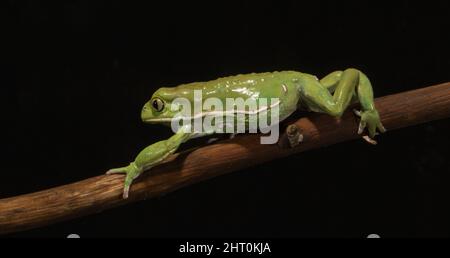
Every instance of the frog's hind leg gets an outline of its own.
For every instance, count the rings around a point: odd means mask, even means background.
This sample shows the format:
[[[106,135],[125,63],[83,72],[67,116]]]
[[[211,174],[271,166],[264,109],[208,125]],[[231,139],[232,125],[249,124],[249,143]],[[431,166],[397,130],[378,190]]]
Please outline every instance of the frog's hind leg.
[[[335,71],[331,73],[320,79],[320,83],[326,88],[327,88],[330,93],[332,94],[334,93],[341,78],[343,73],[343,71]],[[354,92],[353,90],[352,97],[350,103],[350,104],[357,103],[358,101],[358,97],[355,90]]]
[[[326,88],[327,88],[330,93],[334,93],[335,90],[337,85],[341,78],[343,73],[343,71],[335,71],[327,75],[320,80],[320,84]]]
[[[369,80],[363,73],[355,69],[351,68],[342,72],[338,71],[330,74],[320,81],[311,76],[306,76],[301,79],[299,87],[300,94],[306,105],[311,111],[322,112],[337,117],[341,117],[343,113],[355,97],[360,102],[362,107],[360,127],[358,132],[362,133],[363,129],[367,126],[371,138],[375,136],[377,127],[380,132],[384,132],[385,130],[380,121],[379,115],[374,106],[372,88]],[[375,143],[372,139],[369,143]],[[366,140],[370,139],[366,137]]]
[[[313,111],[326,113],[333,116],[340,117],[350,103],[351,97],[355,89],[359,82],[359,72],[354,69],[348,69],[343,72],[336,83],[329,79],[327,80],[322,79],[322,81],[327,82],[326,86],[312,76],[308,76],[301,79],[299,87],[300,94],[309,109]],[[336,89],[331,90],[332,86]],[[338,78],[335,75],[335,80]],[[334,84],[338,84],[335,87]]]

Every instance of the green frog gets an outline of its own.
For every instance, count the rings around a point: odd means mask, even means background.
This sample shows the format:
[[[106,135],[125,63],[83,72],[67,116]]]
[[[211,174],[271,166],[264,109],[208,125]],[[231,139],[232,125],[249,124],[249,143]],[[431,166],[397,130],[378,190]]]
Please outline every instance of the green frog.
[[[310,111],[324,113],[334,117],[340,117],[351,103],[359,102],[362,110],[354,112],[361,118],[357,134],[363,134],[366,128],[368,134],[362,137],[370,143],[375,144],[374,138],[378,131],[385,132],[378,113],[374,104],[373,91],[370,81],[365,74],[355,68],[350,68],[343,71],[336,71],[329,74],[320,80],[314,75],[295,71],[288,71],[245,74],[220,78],[212,81],[183,84],[176,87],[167,87],[159,88],[142,108],[141,117],[145,123],[170,125],[183,109],[177,101],[181,98],[193,105],[196,97],[195,92],[200,92],[202,96],[219,100],[225,103],[227,99],[237,99],[252,100],[258,104],[255,108],[236,108],[229,110],[217,110],[210,107],[203,107],[194,112],[190,111],[182,116],[183,120],[206,119],[225,117],[231,117],[248,125],[251,117],[272,110],[277,109],[279,123],[288,117],[299,108]],[[198,131],[188,124],[179,127],[170,138],[155,143],[143,149],[128,166],[110,169],[106,174],[126,173],[122,198],[128,198],[130,186],[135,179],[145,171],[159,164],[178,149],[181,144],[193,138],[218,133],[220,130]],[[265,101],[268,99],[275,99],[278,101]]]

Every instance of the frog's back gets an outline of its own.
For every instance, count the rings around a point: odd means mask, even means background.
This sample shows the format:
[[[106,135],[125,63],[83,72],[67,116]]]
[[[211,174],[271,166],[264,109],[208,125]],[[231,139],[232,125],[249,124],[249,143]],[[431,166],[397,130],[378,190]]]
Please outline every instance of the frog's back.
[[[246,102],[243,109],[235,108],[235,114],[239,113],[248,112],[244,122],[247,123],[251,120],[256,118],[263,113],[271,117],[270,109],[277,107],[279,111],[279,122],[287,117],[297,109],[299,98],[299,93],[297,89],[298,84],[296,82],[303,74],[299,72],[289,71],[282,72],[256,73],[235,75],[221,78],[205,82],[199,82],[184,84],[174,87],[169,87],[161,88],[153,95],[170,102],[177,98],[186,98],[192,102],[194,99],[194,91],[201,91],[203,101],[208,98],[218,98],[225,106],[228,98],[236,100],[240,98]],[[203,109],[204,114],[210,114],[212,107],[204,106]],[[235,119],[241,119],[236,116]],[[255,102],[250,101],[255,99]],[[257,105],[250,105],[254,103]]]
[[[202,97],[215,97],[220,99],[231,98],[242,98],[275,97],[279,97],[280,91],[283,91],[282,85],[289,86],[288,83],[294,79],[299,77],[300,72],[290,71],[283,71],[279,72],[254,73],[246,74],[241,74],[233,76],[228,76],[205,82],[197,82],[184,84],[174,87],[170,91],[177,94],[177,97],[191,97],[194,90],[202,90]]]

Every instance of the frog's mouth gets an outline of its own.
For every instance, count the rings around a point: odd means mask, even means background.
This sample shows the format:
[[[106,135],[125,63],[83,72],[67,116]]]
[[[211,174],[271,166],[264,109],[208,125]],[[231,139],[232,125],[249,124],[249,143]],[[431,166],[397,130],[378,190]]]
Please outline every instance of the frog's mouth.
[[[144,123],[153,124],[170,123],[171,123],[172,119],[173,118],[142,118],[142,120]]]
[[[150,103],[146,103],[142,109],[141,114],[141,120],[145,123],[153,124],[170,123],[171,121],[171,117],[172,117],[167,111],[165,112],[157,112],[151,107]]]
[[[147,109],[143,109],[143,110],[141,113],[141,120],[145,123],[153,124],[164,123],[170,123],[172,119],[172,118],[167,116],[161,115],[155,116],[152,112]]]

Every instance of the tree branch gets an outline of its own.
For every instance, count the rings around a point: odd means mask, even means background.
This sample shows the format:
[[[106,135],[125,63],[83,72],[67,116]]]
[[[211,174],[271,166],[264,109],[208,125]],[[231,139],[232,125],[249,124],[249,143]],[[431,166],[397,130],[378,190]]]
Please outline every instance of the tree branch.
[[[280,145],[260,145],[260,135],[251,134],[243,135],[232,139],[173,155],[165,162],[146,173],[132,185],[129,199],[122,200],[123,175],[101,175],[78,182],[41,191],[0,200],[0,233],[14,232],[43,226],[93,213],[97,213],[109,208],[140,200],[154,197],[203,180],[296,153],[361,137],[356,134],[359,120],[348,110],[341,119],[337,120],[326,115],[312,114],[294,122],[295,129],[300,131],[305,140],[295,147],[290,147],[288,135],[292,135],[292,126],[288,127],[288,132],[281,136]],[[434,120],[450,117],[450,82],[420,89],[383,97],[376,99],[376,104],[383,122],[388,131]]]

